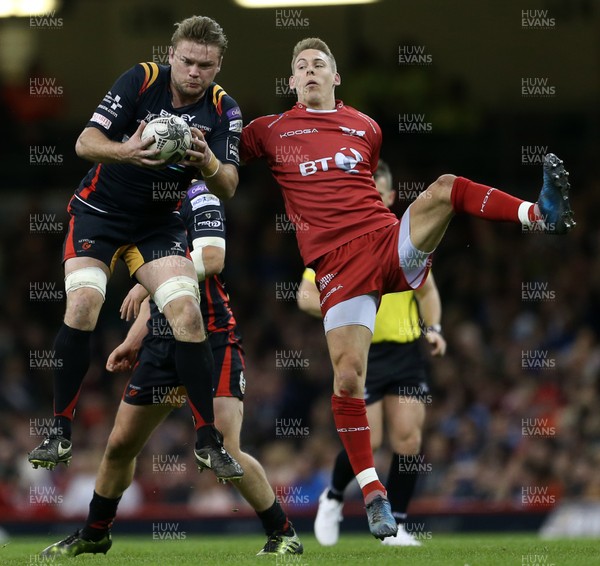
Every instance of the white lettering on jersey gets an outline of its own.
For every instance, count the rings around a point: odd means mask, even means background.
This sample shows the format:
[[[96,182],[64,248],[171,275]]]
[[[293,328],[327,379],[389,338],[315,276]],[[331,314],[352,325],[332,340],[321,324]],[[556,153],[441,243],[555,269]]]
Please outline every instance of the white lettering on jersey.
[[[238,132],[238,133],[242,131],[243,125],[243,121],[240,119],[235,119],[237,120],[232,120],[229,125],[229,131]]]
[[[220,210],[211,209],[199,213],[194,216],[194,229],[198,232],[200,232],[207,229],[219,231],[224,231],[223,219]]]
[[[321,166],[321,171],[328,171],[329,167],[327,162],[334,159],[331,157],[326,157],[311,161],[306,162],[299,164],[300,172],[302,176],[306,176],[311,175],[315,173],[319,170],[319,163]]]
[[[214,205],[218,206],[220,203],[219,198],[211,194],[201,194],[191,199],[190,202],[193,211],[204,206],[210,205]]]
[[[334,161],[336,166],[340,169],[349,173],[354,174],[358,173],[356,167],[359,162],[363,162],[364,159],[360,152],[352,148],[343,147],[332,157],[327,157],[305,162],[299,164],[299,169],[302,176],[308,176],[316,173],[320,170],[325,171],[329,171],[329,161]]]
[[[309,127],[309,129],[305,129],[293,130],[286,132],[280,134],[280,138],[290,137],[293,136],[297,135],[306,134],[318,133],[318,130],[315,128],[310,129]]]
[[[337,274],[337,272],[333,273],[329,273],[324,276],[317,281],[320,293],[321,292],[322,292],[326,286],[330,283]]]
[[[104,116],[98,113],[94,112],[92,116],[90,121],[95,122],[99,124],[106,129],[109,130],[112,124],[112,121]]]

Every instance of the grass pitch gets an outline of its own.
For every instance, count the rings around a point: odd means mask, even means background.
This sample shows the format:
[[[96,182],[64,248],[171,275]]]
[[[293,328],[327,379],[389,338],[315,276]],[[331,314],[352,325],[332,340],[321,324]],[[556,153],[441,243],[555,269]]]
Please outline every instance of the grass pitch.
[[[58,539],[52,538],[15,537],[0,547],[0,563],[4,566],[21,566],[34,564],[120,566],[239,566],[259,564],[313,566],[377,564],[377,566],[397,565],[418,566],[587,566],[600,565],[600,540],[591,539],[544,541],[533,535],[513,534],[451,535],[434,533],[430,540],[423,541],[423,546],[406,548],[385,547],[369,535],[343,534],[336,547],[320,547],[312,535],[301,535],[306,551],[301,556],[255,556],[265,542],[261,536],[237,536],[191,535],[182,540],[154,540],[148,536],[113,536],[113,546],[107,555],[81,555],[73,559],[41,559],[37,553]]]

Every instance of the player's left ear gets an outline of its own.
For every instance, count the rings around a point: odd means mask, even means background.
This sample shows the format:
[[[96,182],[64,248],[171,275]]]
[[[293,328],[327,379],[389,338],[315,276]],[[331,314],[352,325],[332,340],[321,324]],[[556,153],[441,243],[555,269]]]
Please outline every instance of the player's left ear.
[[[337,71],[334,76],[333,86],[339,86],[341,83],[341,77],[339,73]]]
[[[223,58],[223,56],[221,56],[218,63],[216,72],[218,73],[221,69]]]

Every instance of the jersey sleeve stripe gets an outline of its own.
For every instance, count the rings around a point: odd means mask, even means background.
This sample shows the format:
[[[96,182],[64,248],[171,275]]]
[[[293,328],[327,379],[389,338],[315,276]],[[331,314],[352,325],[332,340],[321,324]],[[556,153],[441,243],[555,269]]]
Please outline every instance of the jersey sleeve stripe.
[[[215,84],[213,92],[213,104],[216,108],[218,115],[221,116],[222,112],[222,100],[226,93],[224,89],[219,85]]]
[[[159,73],[159,69],[157,64],[153,62],[145,62],[140,64],[144,70],[145,74],[144,81],[140,89],[138,94],[142,94],[144,92],[155,82],[157,78]]]

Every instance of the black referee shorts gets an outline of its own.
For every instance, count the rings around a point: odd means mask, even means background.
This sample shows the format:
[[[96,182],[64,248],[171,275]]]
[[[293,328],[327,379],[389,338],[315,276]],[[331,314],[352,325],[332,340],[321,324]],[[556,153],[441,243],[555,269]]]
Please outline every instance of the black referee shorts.
[[[365,389],[365,400],[367,405],[380,401],[385,395],[390,395],[411,397],[426,402],[430,398],[427,360],[423,354],[421,340],[416,340],[408,343],[384,342],[372,344],[369,351],[367,373]]]

